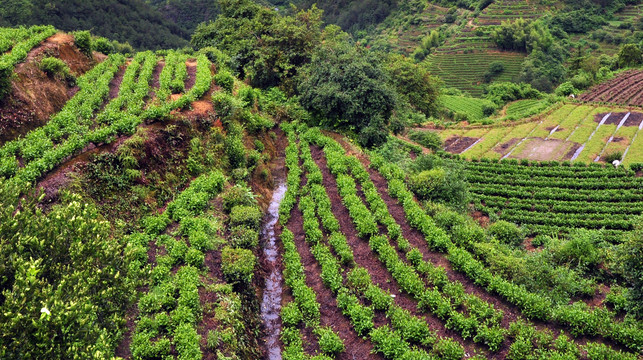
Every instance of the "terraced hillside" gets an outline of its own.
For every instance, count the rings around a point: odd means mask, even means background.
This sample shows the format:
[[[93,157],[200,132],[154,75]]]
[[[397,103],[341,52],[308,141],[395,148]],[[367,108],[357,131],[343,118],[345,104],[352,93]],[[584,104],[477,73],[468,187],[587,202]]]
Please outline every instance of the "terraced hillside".
[[[447,129],[439,133],[447,146],[445,150],[462,156],[468,159],[486,158],[491,159],[523,159],[545,161],[553,160],[590,163],[614,158],[628,164],[640,162],[643,145],[640,135],[643,128],[643,112],[621,108],[570,104],[566,104],[534,118],[514,124],[506,124]]]
[[[291,356],[334,356],[340,359],[350,359],[360,354],[369,358],[442,358],[459,359],[464,357],[489,358],[511,358],[521,351],[573,357],[582,351],[633,360],[642,342],[639,322],[618,322],[607,306],[588,306],[584,301],[591,302],[598,286],[587,278],[569,273],[583,287],[562,289],[556,281],[550,285],[554,292],[524,284],[517,286],[518,278],[499,270],[497,255],[503,254],[508,263],[523,264],[529,253],[507,255],[499,246],[485,240],[482,228],[456,213],[428,215],[419,205],[405,183],[405,171],[375,155],[368,158],[343,142],[339,143],[316,129],[290,125],[284,128],[289,135],[288,164],[289,177],[287,193],[280,212],[284,228],[280,236],[284,247],[284,277],[288,288],[286,305],[281,309],[284,320],[284,354]],[[622,351],[612,349],[604,343],[613,341],[623,346]],[[638,340],[622,339],[623,332],[631,335]],[[589,333],[593,340],[586,343],[582,339]],[[559,265],[550,271],[566,271]]]
[[[545,8],[541,6],[537,1],[509,0],[496,0],[486,7],[474,21],[474,23],[481,26],[500,25],[502,21],[512,21],[520,18],[525,19],[535,19],[543,15]]]
[[[622,105],[639,106],[643,106],[643,71],[634,69],[625,71],[615,78],[609,81],[600,84],[590,89],[579,97],[579,100],[586,102],[611,103]]]
[[[641,206],[643,198],[643,178],[635,176],[635,170],[616,169],[612,167],[588,166],[579,162],[573,166],[566,166],[532,163],[531,166],[521,165],[514,161],[492,162],[467,162],[468,178],[477,208],[490,216],[525,226],[530,235],[547,235],[570,232],[580,228],[585,229],[601,230],[605,240],[617,243],[621,241],[624,232],[633,230],[633,218],[643,213]]]
[[[484,76],[492,62],[503,62],[505,70],[493,80],[502,81],[511,81],[515,79],[519,73],[525,55],[521,53],[494,51],[492,52],[454,53],[437,53],[429,55],[426,60],[433,74],[438,75],[444,82],[446,86],[453,87],[466,92],[473,96],[478,96],[482,95],[484,86]]]

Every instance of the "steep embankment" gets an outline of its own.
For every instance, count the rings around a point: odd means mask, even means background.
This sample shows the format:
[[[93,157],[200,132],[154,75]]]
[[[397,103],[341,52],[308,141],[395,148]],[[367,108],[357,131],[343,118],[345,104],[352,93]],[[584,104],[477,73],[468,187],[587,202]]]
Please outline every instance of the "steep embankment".
[[[59,111],[70,98],[75,94],[76,88],[73,83],[61,77],[49,76],[39,68],[40,61],[45,57],[55,57],[66,63],[73,75],[79,76],[85,73],[98,61],[85,55],[75,46],[73,36],[62,33],[58,33],[30,51],[25,61],[15,67],[10,94],[0,101],[0,145],[4,143],[26,133],[30,130],[42,125],[47,122],[51,115]]]

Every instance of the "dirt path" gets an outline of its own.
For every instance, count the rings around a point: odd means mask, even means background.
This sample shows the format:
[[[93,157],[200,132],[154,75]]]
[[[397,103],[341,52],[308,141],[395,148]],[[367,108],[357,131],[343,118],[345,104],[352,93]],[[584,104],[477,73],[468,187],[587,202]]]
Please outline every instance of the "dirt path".
[[[401,292],[397,284],[388,271],[371,250],[367,242],[360,239],[351,219],[347,208],[343,205],[335,179],[328,169],[323,151],[314,145],[311,149],[313,158],[321,170],[323,177],[323,184],[331,201],[331,208],[340,224],[340,230],[345,236],[354,253],[355,262],[360,266],[368,269],[374,284],[394,295],[396,304],[416,316],[425,317],[430,328],[435,331],[439,336],[452,338],[461,344],[467,353],[482,352],[471,340],[465,340],[456,332],[445,328],[443,323],[436,317],[419,313],[416,302],[407,294]]]
[[[186,93],[195,85],[196,81],[197,64],[195,59],[189,59],[186,63],[188,76],[187,77],[185,84],[185,93]]]

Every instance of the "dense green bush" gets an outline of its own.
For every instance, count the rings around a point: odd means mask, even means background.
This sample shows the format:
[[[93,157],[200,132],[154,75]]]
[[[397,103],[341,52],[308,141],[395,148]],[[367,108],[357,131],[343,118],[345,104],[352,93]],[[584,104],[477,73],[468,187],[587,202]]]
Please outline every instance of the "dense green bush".
[[[239,225],[249,227],[247,228],[258,230],[261,222],[262,214],[259,208],[255,206],[247,206],[239,205],[232,208],[230,215],[230,225],[234,227]]]
[[[222,194],[223,204],[225,211],[229,213],[233,207],[238,206],[256,206],[257,202],[256,197],[250,188],[244,185],[240,184],[235,184],[234,186],[228,189]]]
[[[413,130],[409,132],[408,137],[412,140],[425,147],[435,151],[441,150],[443,145],[442,141],[437,133],[430,131],[417,131]]]
[[[222,271],[227,281],[232,282],[236,282],[251,283],[256,262],[256,259],[251,250],[226,247],[221,251],[221,259],[222,263],[221,265]]]
[[[91,35],[89,31],[78,31],[73,33],[75,41],[75,45],[86,55],[90,57],[92,56],[92,46]]]
[[[39,68],[46,73],[49,77],[59,77],[66,80],[72,78],[69,67],[66,63],[59,59],[54,57],[44,57],[39,64]]]
[[[519,228],[515,224],[505,221],[501,220],[489,226],[488,230],[489,234],[496,238],[499,241],[506,244],[515,246],[519,246],[522,244],[523,238],[522,234]]]

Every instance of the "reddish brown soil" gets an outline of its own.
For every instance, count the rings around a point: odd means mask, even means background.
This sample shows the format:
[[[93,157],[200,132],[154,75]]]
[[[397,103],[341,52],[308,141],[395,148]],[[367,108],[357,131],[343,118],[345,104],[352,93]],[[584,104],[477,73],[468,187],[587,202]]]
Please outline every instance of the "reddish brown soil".
[[[556,126],[549,126],[551,127],[547,127],[546,130],[551,132],[552,130],[556,129],[555,133],[556,132],[557,132],[565,130],[564,128],[560,127],[556,128]]]
[[[39,46],[30,51],[25,61],[17,65],[14,70],[15,75],[13,79],[11,92],[4,99],[0,99],[0,145],[46,123],[53,114],[59,111],[74,93],[73,88],[68,82],[61,78],[47,76],[38,66],[41,58],[45,56],[57,57],[66,63],[74,75],[79,76],[83,74],[93,66],[95,61],[82,53],[74,46],[73,38],[69,35],[60,33],[49,38]]]
[[[513,138],[507,142],[499,145],[495,146],[493,150],[498,153],[504,155],[517,143],[522,139],[517,138]]]
[[[622,121],[624,117],[627,113],[625,112],[621,112],[617,113],[612,113],[612,115],[605,121],[604,125],[617,125]],[[595,116],[595,120],[596,122],[596,118]],[[600,118],[598,121],[600,122]]]
[[[630,104],[641,105],[637,102],[641,99],[636,95],[640,90],[641,80],[643,80],[643,71],[637,70],[629,70],[622,73],[616,78],[596,86],[580,96],[578,100],[585,101],[614,102],[621,103],[627,102],[631,98]]]
[[[485,214],[480,211],[474,211],[471,215],[473,219],[477,221],[483,228],[487,228],[489,226],[490,222],[490,218]]]
[[[323,152],[320,148],[314,146],[311,148],[313,158],[321,170],[323,177],[323,184],[331,201],[331,208],[340,224],[340,230],[346,237],[348,243],[353,250],[355,261],[358,265],[368,270],[374,284],[396,296],[395,301],[397,305],[417,316],[425,315],[430,328],[437,332],[439,336],[450,337],[462,344],[467,352],[472,353],[483,350],[470,340],[463,340],[461,336],[454,331],[446,329],[441,321],[437,317],[419,313],[417,309],[417,302],[406,293],[402,293],[388,271],[371,250],[367,242],[359,238],[358,234],[351,220],[347,209],[343,204],[340,197],[335,179],[328,169]]]
[[[78,154],[68,157],[62,164],[58,166],[51,172],[46,175],[42,180],[37,183],[36,188],[40,188],[44,192],[45,196],[41,203],[46,205],[57,201],[59,191],[68,185],[72,179],[69,175],[73,172],[78,171],[81,166],[89,161],[92,156],[104,152],[113,152],[127,137],[120,137],[110,144],[104,144],[97,147],[93,144],[89,145]]]
[[[196,80],[196,73],[197,67],[196,60],[192,59],[191,59],[186,62],[188,76],[185,83],[185,92],[189,91],[195,84]]]
[[[166,63],[162,60],[160,60],[157,64],[153,72],[152,80],[151,81],[151,85],[154,89],[158,89],[160,86],[160,75]]]
[[[451,147],[459,141],[460,141],[461,137],[455,135],[450,137],[444,141],[444,148],[447,152],[448,151],[447,149]]]
[[[451,153],[455,154],[459,154],[461,153],[472,145],[477,141],[479,140],[479,138],[469,137],[460,137],[459,140],[450,147],[446,147],[445,150]]]
[[[127,66],[123,64],[119,69],[112,80],[110,81],[109,86],[109,95],[108,100],[112,100],[116,98],[118,95],[121,83],[122,83]],[[103,105],[103,107],[105,106],[107,102]]]
[[[643,120],[643,113],[637,112],[631,112],[629,117],[628,118],[625,122],[623,126],[639,126]]]
[[[564,161],[571,160],[576,151],[582,146],[582,144],[576,143],[574,143],[569,150],[564,156],[562,159]]]
[[[597,289],[595,294],[590,299],[584,300],[588,306],[593,307],[600,307],[602,306],[605,299],[610,290],[610,289],[607,285],[601,284]]]
[[[303,227],[303,218],[300,209],[293,209],[292,216],[289,222],[288,228],[292,231],[295,236],[295,241],[304,267],[307,285],[313,289],[317,295],[317,300],[320,304],[321,322],[321,326],[330,326],[337,333],[338,333],[344,342],[346,351],[339,355],[338,359],[352,359],[356,357],[368,359],[383,359],[379,355],[371,354],[372,346],[370,342],[359,337],[353,329],[351,324],[347,318],[343,315],[337,306],[335,297],[332,293],[323,283],[320,276],[321,268],[312,254],[309,247],[305,242],[305,233]],[[317,342],[314,336],[308,341],[304,341],[306,354],[314,354],[318,351]]]

